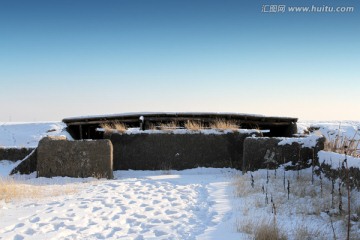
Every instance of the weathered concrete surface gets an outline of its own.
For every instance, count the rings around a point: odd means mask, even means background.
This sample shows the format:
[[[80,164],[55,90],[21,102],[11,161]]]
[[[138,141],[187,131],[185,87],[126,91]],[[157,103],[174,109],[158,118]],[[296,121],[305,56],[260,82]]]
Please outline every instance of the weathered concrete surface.
[[[113,151],[111,142],[108,140],[84,141],[69,141],[62,139],[55,139],[47,137],[42,139],[39,143],[37,151],[37,169],[38,177],[52,177],[57,176],[82,177],[113,178],[113,157],[112,153]]]
[[[292,162],[292,166],[301,167],[299,168],[305,167],[309,164],[308,161],[310,159],[315,159],[314,164],[318,164],[318,160],[317,153],[324,148],[325,138],[319,138],[316,143],[313,147],[305,147],[301,144],[297,142],[293,142],[292,144],[278,145],[284,139],[280,138],[264,138],[260,137],[252,138],[253,137],[245,139],[243,147],[244,147],[243,165],[242,167],[243,171],[253,171],[262,168],[271,168],[275,167],[280,164],[287,162]]]
[[[347,182],[347,173],[349,177],[349,184],[351,188],[355,188],[360,191],[360,170],[359,168],[351,167],[348,169],[344,166],[343,165],[336,169],[331,168],[331,166],[325,163],[321,163],[319,168],[315,171],[318,176],[320,172],[330,179],[335,181],[340,178],[342,182],[346,184]]]
[[[36,171],[37,165],[37,151],[35,148],[30,154],[23,159],[21,163],[14,168],[10,173],[10,175],[17,174],[17,173],[22,174],[29,174]]]
[[[0,146],[0,160],[5,160],[16,161],[24,159],[27,156],[35,149],[33,148],[1,148]]]
[[[200,167],[228,167],[241,168],[243,153],[243,143],[245,138],[251,136],[258,136],[257,132],[247,133],[243,133],[235,132],[231,133],[217,135],[211,134],[173,134],[169,133],[159,134],[112,134],[110,138],[114,148],[114,170],[125,170],[129,169],[140,170],[165,170],[170,169],[179,170]]]

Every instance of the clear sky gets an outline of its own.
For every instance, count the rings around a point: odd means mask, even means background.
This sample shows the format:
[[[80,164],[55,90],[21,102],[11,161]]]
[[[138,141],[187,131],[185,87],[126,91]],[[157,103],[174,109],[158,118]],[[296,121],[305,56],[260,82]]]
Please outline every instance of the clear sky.
[[[262,0],[215,0],[54,0],[38,1],[0,0],[0,122],[60,120],[65,117],[84,115],[144,111],[207,111],[252,113],[268,115],[298,117],[304,120],[360,120],[360,1],[330,0]],[[262,12],[263,5],[278,5],[291,6],[354,6],[354,13],[296,13],[292,12],[276,13]]]

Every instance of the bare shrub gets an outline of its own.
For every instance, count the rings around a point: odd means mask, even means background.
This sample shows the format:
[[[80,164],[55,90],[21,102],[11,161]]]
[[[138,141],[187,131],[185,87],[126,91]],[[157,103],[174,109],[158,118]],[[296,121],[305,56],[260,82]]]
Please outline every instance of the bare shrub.
[[[185,128],[189,130],[198,131],[205,128],[204,127],[204,126],[202,122],[198,121],[187,121],[184,126]]]
[[[218,119],[216,120],[210,124],[210,128],[214,129],[225,130],[238,130],[240,127],[235,121],[222,119]]]

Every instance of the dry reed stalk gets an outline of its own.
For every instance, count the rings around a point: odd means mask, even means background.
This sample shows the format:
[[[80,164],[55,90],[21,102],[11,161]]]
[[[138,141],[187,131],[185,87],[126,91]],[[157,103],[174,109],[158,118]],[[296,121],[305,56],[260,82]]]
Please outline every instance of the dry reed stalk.
[[[204,125],[199,121],[187,121],[184,126],[186,129],[194,131],[198,131],[202,129],[204,129]]]
[[[218,119],[216,120],[210,124],[210,128],[214,129],[225,130],[237,130],[241,127],[235,123],[237,122],[230,120]]]
[[[176,130],[178,126],[176,122],[174,120],[173,122],[165,123],[161,123],[159,127],[160,127],[161,130],[171,131],[172,130]]]

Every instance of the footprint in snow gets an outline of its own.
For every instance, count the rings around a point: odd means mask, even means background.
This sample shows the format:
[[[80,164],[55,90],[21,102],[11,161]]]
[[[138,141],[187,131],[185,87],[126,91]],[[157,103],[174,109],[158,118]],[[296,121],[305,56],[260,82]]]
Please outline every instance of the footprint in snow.
[[[151,207],[147,207],[146,206],[145,211],[153,211],[155,209]]]
[[[40,221],[40,218],[38,217],[36,217],[29,220],[31,223],[36,223]]]
[[[14,240],[22,240],[25,238],[21,235],[17,234],[14,236]]]
[[[155,230],[154,233],[156,237],[160,237],[168,234],[168,233],[163,231],[157,230]]]
[[[31,236],[35,234],[35,231],[31,228],[26,229],[23,233],[28,235],[32,235]]]

